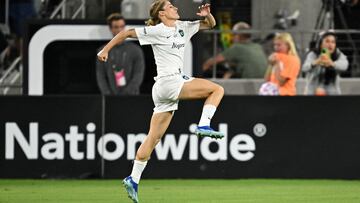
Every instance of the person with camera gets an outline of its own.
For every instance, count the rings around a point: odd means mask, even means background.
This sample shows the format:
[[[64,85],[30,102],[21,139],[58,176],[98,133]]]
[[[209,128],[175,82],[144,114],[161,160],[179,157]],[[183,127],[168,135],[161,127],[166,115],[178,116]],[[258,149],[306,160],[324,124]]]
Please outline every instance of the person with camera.
[[[305,95],[337,95],[341,94],[338,78],[340,73],[347,70],[349,63],[346,56],[337,48],[336,43],[336,37],[335,33],[331,32],[325,32],[321,37],[314,51],[309,52],[303,65],[302,69],[306,74],[306,80]]]

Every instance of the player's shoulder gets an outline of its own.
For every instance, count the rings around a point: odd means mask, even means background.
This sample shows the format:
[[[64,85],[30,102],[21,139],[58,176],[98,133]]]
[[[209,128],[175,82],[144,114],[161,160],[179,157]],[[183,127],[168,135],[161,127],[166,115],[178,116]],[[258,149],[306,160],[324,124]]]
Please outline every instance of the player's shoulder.
[[[143,28],[137,28],[140,30],[145,34],[148,34],[150,31],[150,33],[159,32],[163,30],[163,25],[164,24],[160,23],[159,24],[147,26],[141,27]]]
[[[201,21],[198,20],[194,21],[185,21],[177,20],[176,23],[178,26],[187,26],[197,24]]]
[[[158,23],[158,24],[151,26],[148,27],[153,27],[155,29],[163,29],[164,25],[163,23]]]

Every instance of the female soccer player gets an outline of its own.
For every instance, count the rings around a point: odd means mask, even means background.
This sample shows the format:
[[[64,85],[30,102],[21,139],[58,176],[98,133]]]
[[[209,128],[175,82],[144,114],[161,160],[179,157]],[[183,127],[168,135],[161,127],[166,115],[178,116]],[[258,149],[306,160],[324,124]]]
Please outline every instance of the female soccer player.
[[[184,53],[185,47],[189,42],[191,37],[200,30],[213,28],[216,24],[215,20],[210,11],[210,5],[206,4],[201,6],[197,15],[205,18],[204,20],[189,22],[191,21],[179,21],[178,9],[167,0],[155,0],[150,9],[150,17],[146,27],[126,30],[116,35],[98,54],[98,60],[106,62],[108,56],[108,52],[117,44],[122,42],[127,38],[138,38],[141,45],[151,45],[153,50],[157,67],[157,76],[152,91],[152,96],[155,106],[150,125],[150,129],[146,138],[137,151],[136,157],[131,175],[124,179],[123,182],[129,196],[134,202],[138,202],[138,185],[142,173],[152,152],[164,134],[170,123],[173,116],[173,112],[178,109],[178,101],[186,99],[197,99],[206,98],[199,124],[195,133],[199,136],[205,136],[213,138],[224,138],[223,134],[210,128],[210,122],[224,94],[224,89],[220,86],[212,82],[202,79],[194,78],[183,75]]]

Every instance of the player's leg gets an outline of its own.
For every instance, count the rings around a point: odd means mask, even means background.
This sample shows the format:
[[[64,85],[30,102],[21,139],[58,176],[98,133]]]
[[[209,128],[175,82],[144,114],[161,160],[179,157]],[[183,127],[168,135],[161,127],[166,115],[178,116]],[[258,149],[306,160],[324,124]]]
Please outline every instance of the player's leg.
[[[133,200],[134,202],[138,202],[138,186],[142,173],[145,168],[153,150],[158,143],[161,139],[169,125],[172,118],[173,114],[172,112],[165,112],[161,113],[156,113],[152,116],[150,125],[150,129],[148,134],[144,141],[140,146],[137,152],[132,171],[131,175],[124,179],[123,183],[127,191],[129,198]]]
[[[153,114],[150,125],[150,129],[147,136],[144,141],[139,148],[136,155],[136,160],[141,161],[146,161],[149,159],[151,154],[155,147],[159,142],[167,129],[170,123],[173,116],[173,112],[165,112],[161,113],[157,113]]]
[[[192,81],[184,83],[179,96],[179,99],[183,100],[186,99],[197,99],[206,98],[203,108],[202,114],[199,122],[198,127],[195,133],[200,136],[206,136],[214,138],[221,138],[225,136],[222,133],[215,131],[210,127],[210,122],[224,94],[224,89],[219,85],[208,80],[195,78]]]
[[[208,80],[197,78],[196,78],[189,82],[185,82],[180,92],[179,98],[180,100],[193,99],[197,99],[206,98],[205,105],[207,104],[212,105],[216,107],[219,105],[222,99],[224,94],[224,90],[223,87],[215,83]]]

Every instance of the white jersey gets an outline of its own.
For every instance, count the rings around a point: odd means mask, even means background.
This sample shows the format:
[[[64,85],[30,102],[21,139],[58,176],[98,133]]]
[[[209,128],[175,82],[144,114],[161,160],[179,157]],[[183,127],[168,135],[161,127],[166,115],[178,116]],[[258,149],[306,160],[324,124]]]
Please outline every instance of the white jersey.
[[[157,78],[161,77],[176,74],[183,73],[184,57],[185,47],[189,42],[191,37],[199,31],[200,21],[176,21],[176,27],[168,27],[162,23],[155,26],[148,26],[141,28],[135,28],[135,29],[140,45],[151,45],[152,47],[157,67]]]

